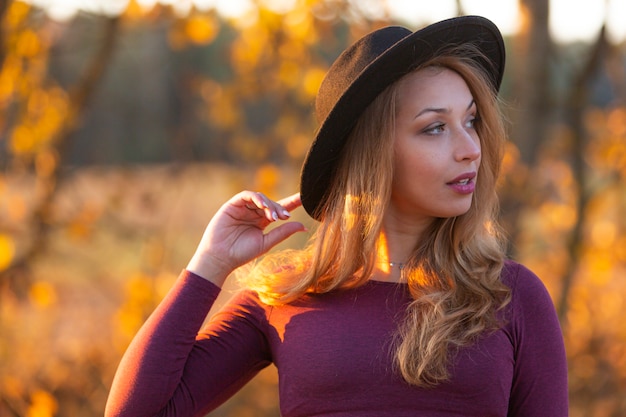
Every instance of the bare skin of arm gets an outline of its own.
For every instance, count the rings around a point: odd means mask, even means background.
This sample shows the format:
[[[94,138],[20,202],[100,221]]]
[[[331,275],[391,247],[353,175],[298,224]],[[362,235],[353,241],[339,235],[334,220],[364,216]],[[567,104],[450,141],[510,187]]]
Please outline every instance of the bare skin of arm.
[[[286,222],[265,233],[265,228],[273,222],[286,220],[290,218],[290,212],[301,206],[299,193],[297,193],[278,201],[271,200],[261,193],[249,191],[243,191],[233,197],[220,208],[209,223],[197,248],[186,269],[221,287],[229,274],[242,265],[262,255],[278,244],[297,232],[306,230],[303,224],[299,222]]]

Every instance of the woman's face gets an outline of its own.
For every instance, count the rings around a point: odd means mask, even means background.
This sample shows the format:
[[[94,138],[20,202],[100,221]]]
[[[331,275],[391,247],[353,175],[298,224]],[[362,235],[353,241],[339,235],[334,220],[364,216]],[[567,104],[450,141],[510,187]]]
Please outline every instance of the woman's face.
[[[477,118],[476,104],[465,81],[454,71],[437,67],[430,67],[409,74],[399,81],[397,101],[396,132],[394,147],[395,161],[390,210],[392,214],[406,220],[430,221],[434,218],[444,218],[458,216],[468,211],[471,204],[481,158],[480,141],[474,125]]]

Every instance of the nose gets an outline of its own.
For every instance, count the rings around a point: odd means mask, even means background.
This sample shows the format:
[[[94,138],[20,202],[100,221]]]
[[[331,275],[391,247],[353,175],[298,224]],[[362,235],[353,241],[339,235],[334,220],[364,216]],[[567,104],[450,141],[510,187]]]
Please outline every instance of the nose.
[[[460,162],[465,161],[474,161],[480,158],[481,154],[481,149],[480,140],[475,130],[459,129],[457,136],[456,134],[455,159]]]

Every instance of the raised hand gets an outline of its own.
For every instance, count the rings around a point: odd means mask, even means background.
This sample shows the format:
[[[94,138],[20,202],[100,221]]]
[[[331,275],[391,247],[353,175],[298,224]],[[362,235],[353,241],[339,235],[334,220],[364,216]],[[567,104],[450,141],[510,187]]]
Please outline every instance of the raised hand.
[[[297,232],[306,230],[303,224],[299,222],[286,222],[265,233],[266,227],[273,222],[290,218],[290,212],[301,205],[299,193],[276,202],[271,200],[260,192],[244,191],[233,197],[221,207],[210,221],[196,250],[186,269],[221,286],[226,278],[233,270],[267,252],[273,247]]]

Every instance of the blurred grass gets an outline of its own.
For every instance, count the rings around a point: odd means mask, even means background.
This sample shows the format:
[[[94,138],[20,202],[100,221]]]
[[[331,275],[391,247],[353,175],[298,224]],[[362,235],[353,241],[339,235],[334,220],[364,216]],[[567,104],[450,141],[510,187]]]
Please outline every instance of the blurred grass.
[[[246,188],[262,191],[272,198],[281,198],[297,191],[298,169],[267,165],[242,169],[220,164],[192,164],[183,166],[163,165],[114,168],[95,167],[73,171],[62,186],[54,215],[61,227],[54,229],[48,251],[33,266],[32,282],[22,298],[5,289],[1,292],[0,317],[0,394],[0,416],[98,416],[102,414],[111,381],[121,355],[140,326],[165,294],[192,254],[212,214],[232,195]],[[239,394],[211,416],[277,416],[276,370],[271,367],[263,372]],[[220,295],[219,304],[231,295],[232,284]],[[293,217],[306,222],[303,210],[298,208]],[[292,238],[287,244],[301,244],[306,236]]]

